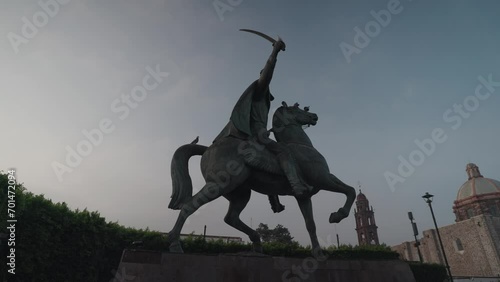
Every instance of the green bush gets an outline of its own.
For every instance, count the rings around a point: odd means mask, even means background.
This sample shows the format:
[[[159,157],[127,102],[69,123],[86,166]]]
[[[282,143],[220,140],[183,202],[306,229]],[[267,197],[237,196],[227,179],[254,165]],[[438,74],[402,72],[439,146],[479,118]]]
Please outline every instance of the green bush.
[[[185,253],[213,254],[226,253],[231,253],[246,252],[251,250],[251,246],[250,244],[234,242],[224,242],[223,240],[211,241],[206,241],[200,236],[189,236],[189,237],[181,241],[182,246]],[[168,250],[168,245],[163,248]]]
[[[416,282],[443,282],[448,277],[447,272],[445,266],[438,264],[421,263],[415,262],[409,262],[410,267],[414,275]]]
[[[114,275],[113,270],[117,269],[123,250],[130,247],[133,241],[143,241],[143,249],[163,251],[168,250],[165,234],[146,230],[140,230],[124,227],[115,222],[107,222],[99,213],[79,210],[73,211],[64,203],[55,203],[41,195],[35,195],[27,191],[20,183],[16,190],[16,253],[16,281],[48,281],[52,282],[65,281],[110,281]],[[253,246],[248,243],[213,241],[204,241],[202,237],[191,236],[181,242],[186,253],[202,253],[209,254],[250,252]],[[340,248],[330,247],[324,251],[332,259],[393,259],[399,255],[385,246],[341,246]],[[265,254],[276,256],[304,257],[312,256],[310,247],[304,247],[295,242],[287,244],[278,242],[262,243]],[[0,172],[0,231],[5,233],[7,220],[7,175]],[[0,281],[10,281],[7,272],[7,264],[0,264]],[[2,257],[6,257],[7,253],[4,242],[1,244]]]
[[[110,281],[113,277],[113,270],[117,268],[124,248],[128,248],[133,241],[140,240],[146,241],[145,247],[155,248],[162,247],[161,241],[164,239],[161,233],[124,227],[115,222],[108,222],[96,212],[70,210],[65,203],[54,203],[41,195],[35,195],[26,191],[22,184],[18,184],[15,196],[16,233],[15,248],[16,262],[15,277],[17,281]],[[7,175],[0,172],[0,224],[1,232],[6,232],[7,200]],[[12,281],[7,273],[7,265],[3,262],[0,267],[2,281]],[[7,255],[6,245],[2,242],[2,258]]]
[[[384,260],[391,259],[399,259],[399,254],[390,250],[390,248],[384,245],[353,246],[349,245],[343,245],[338,248],[332,246],[323,250],[324,254],[330,259],[343,259],[347,260],[356,259]],[[248,252],[252,250],[252,246],[250,243],[224,242],[222,240],[216,241],[209,241],[205,242],[201,236],[191,236],[181,241],[182,246],[185,253],[197,253],[210,254],[229,253]],[[264,254],[274,256],[300,257],[301,258],[310,257],[312,254],[310,246],[305,247],[296,242],[290,244],[286,244],[278,242],[262,242]],[[159,249],[168,249],[166,245]]]

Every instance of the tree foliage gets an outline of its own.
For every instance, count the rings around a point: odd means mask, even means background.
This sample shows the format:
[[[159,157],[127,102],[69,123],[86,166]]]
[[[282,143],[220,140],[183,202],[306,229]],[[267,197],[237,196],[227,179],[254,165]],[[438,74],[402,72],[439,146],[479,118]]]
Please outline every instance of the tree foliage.
[[[256,230],[259,234],[261,236],[261,240],[264,242],[274,242],[284,244],[294,244],[296,243],[287,228],[280,224],[279,224],[273,229],[269,229],[268,225],[266,224],[260,223],[257,229]]]
[[[117,268],[123,249],[130,246],[133,241],[140,240],[153,243],[164,240],[161,233],[124,227],[115,222],[108,222],[97,212],[81,211],[71,211],[65,203],[55,203],[41,195],[35,195],[29,192],[21,184],[16,187],[15,207],[16,223],[15,251],[16,261],[15,278],[19,281],[110,281],[113,277],[113,270]],[[7,199],[7,175],[0,172],[0,215],[2,232],[6,231]],[[4,276],[7,272],[7,264],[1,263],[0,270]],[[6,257],[7,253],[6,245],[2,243],[2,256]],[[1,277],[3,281],[12,281],[7,277]]]

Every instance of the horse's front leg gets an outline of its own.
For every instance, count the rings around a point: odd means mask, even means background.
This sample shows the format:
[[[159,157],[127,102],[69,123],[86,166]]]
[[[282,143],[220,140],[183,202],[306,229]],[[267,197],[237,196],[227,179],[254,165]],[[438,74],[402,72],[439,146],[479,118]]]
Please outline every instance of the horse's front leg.
[[[338,223],[349,215],[351,209],[356,196],[356,193],[354,188],[344,183],[332,174],[327,174],[324,176],[319,178],[318,186],[325,190],[338,193],[343,193],[346,197],[346,201],[343,207],[342,207],[336,212],[331,213],[329,220],[330,223]]]
[[[310,197],[306,198],[300,198],[296,197],[298,203],[301,211],[304,218],[307,230],[310,236],[311,241],[312,245],[312,253],[315,258],[319,258],[324,257],[324,255],[319,244],[318,239],[316,233],[316,228],[313,216],[312,202]]]

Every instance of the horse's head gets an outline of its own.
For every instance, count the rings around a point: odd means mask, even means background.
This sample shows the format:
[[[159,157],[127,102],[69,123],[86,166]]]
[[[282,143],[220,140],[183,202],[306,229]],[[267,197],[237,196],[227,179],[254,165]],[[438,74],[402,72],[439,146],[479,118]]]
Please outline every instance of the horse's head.
[[[300,108],[298,103],[296,103],[292,106],[288,106],[283,100],[281,107],[277,109],[273,117],[273,128],[281,128],[289,126],[303,126],[316,125],[318,120],[317,114],[309,112],[309,107]]]

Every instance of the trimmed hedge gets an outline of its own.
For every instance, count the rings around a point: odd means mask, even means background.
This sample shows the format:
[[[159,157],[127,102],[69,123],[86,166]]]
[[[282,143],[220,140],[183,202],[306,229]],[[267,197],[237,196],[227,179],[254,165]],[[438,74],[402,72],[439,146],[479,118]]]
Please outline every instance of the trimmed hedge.
[[[448,278],[447,273],[445,266],[438,264],[423,263],[413,262],[409,262],[410,267],[414,275],[416,282],[440,282],[447,281],[446,279]]]
[[[384,260],[399,259],[399,254],[393,251],[388,247],[384,245],[374,246],[361,246],[341,245],[339,249],[333,246],[323,250],[324,254],[330,259],[341,259],[350,260],[355,259],[378,260]],[[181,242],[185,253],[198,253],[207,254],[230,253],[247,252],[251,251],[252,247],[250,243],[223,242],[222,240],[216,241],[204,241],[201,236],[190,236]],[[297,257],[301,258],[310,257],[312,254],[310,246],[304,247],[296,242],[292,244],[286,244],[275,242],[262,242],[264,254],[274,256],[278,256]],[[157,246],[157,249],[167,249],[169,246]]]
[[[52,282],[63,281],[103,281],[108,282],[115,276],[113,271],[117,268],[124,248],[129,247],[134,240],[143,240],[153,247],[158,244],[162,237],[161,233],[124,227],[115,222],[108,222],[96,212],[70,210],[65,203],[54,203],[40,195],[35,195],[29,192],[21,185],[17,185],[15,201],[16,201],[15,213],[17,221],[16,225],[15,250],[15,277],[7,273],[7,263],[0,264],[0,281],[48,281]],[[0,232],[6,233],[7,200],[7,175],[0,173]],[[5,258],[9,247],[3,241],[1,247],[1,255]]]
[[[15,280],[20,281],[48,281],[52,282],[65,281],[111,281],[119,264],[123,249],[130,247],[133,241],[143,241],[143,249],[167,251],[168,247],[165,235],[158,232],[123,227],[116,222],[107,222],[99,213],[79,210],[73,211],[64,203],[55,203],[41,195],[28,193],[21,183],[16,190],[16,248],[16,270]],[[339,248],[331,247],[325,250],[330,259],[396,259],[399,255],[385,246],[342,246]],[[216,241],[205,241],[201,238],[192,236],[181,242],[186,253],[207,253],[211,254],[249,252],[252,244]],[[273,243],[263,243],[264,254],[276,256],[305,257],[311,256],[311,249],[294,242],[293,244]],[[7,207],[7,175],[0,172],[0,229],[6,233]],[[0,266],[0,281],[10,281],[12,277],[7,274],[7,265],[3,262]],[[6,243],[2,242],[1,248],[2,258],[7,256]]]

